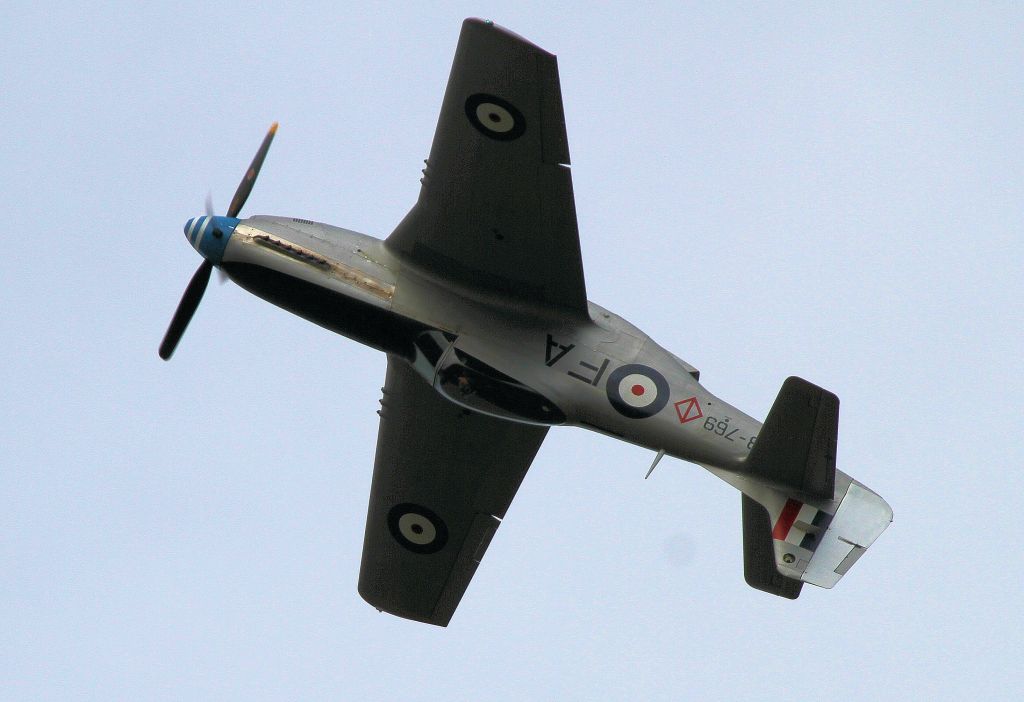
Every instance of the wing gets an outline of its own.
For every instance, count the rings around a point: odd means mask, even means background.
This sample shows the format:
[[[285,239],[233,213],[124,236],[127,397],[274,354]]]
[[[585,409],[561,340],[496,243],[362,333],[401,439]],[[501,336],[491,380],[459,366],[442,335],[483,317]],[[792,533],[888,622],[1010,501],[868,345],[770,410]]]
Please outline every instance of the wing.
[[[388,247],[438,276],[472,288],[564,310],[582,319],[588,314],[556,57],[522,38],[483,20],[469,19],[464,22],[417,203],[386,241]]]
[[[446,627],[546,434],[548,429],[506,422],[465,410],[442,398],[402,360],[389,356],[359,582],[359,594],[377,609],[407,618]]]

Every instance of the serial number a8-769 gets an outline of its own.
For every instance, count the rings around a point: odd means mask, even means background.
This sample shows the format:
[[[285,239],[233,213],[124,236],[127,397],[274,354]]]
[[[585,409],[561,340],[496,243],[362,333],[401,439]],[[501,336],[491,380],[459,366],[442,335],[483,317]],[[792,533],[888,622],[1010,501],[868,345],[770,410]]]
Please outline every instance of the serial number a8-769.
[[[704,429],[724,438],[729,441],[746,441],[748,450],[752,449],[756,441],[757,436],[745,437],[736,435],[739,429],[730,427],[730,417],[719,419],[711,416],[707,416],[703,424]]]

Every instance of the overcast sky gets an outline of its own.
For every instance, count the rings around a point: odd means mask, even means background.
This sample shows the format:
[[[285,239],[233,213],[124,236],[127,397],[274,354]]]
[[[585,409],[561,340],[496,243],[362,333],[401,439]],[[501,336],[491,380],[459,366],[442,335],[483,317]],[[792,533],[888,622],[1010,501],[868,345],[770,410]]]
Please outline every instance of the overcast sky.
[[[1015,699],[1022,685],[1022,336],[1024,189],[1024,9],[1018,3],[667,4],[654,8],[542,2],[421,3],[366,9],[344,3],[31,3],[14,0],[0,20],[0,201],[5,223],[0,275],[0,698],[16,700],[505,699]],[[447,630],[376,613],[356,591],[385,357],[272,307],[231,284],[212,285],[171,363],[159,361],[156,348],[199,258],[181,232],[209,192],[222,212],[271,121],[282,125],[244,214],[298,215],[385,237],[416,199],[462,18],[489,17],[558,55],[588,293],[699,369],[707,388],[756,417],[764,417],[786,375],[798,374],[835,392],[842,399],[838,466],[887,498],[896,521],[834,591],[807,587],[794,603],[751,590],[742,581],[739,495],[699,467],[668,459],[644,482],[652,453],[579,429],[552,430]]]

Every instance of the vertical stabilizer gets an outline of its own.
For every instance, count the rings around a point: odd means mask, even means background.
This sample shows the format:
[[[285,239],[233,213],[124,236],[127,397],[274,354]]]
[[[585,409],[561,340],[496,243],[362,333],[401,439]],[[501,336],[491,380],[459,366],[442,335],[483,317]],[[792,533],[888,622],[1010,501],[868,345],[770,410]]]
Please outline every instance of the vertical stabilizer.
[[[717,473],[742,491],[744,570],[746,582],[754,588],[795,600],[804,582],[828,589],[834,586],[893,520],[890,506],[872,490],[836,469],[839,400],[834,394],[797,377],[787,378],[740,473],[731,475],[723,471]]]
[[[777,570],[775,551],[773,544],[771,519],[768,510],[753,499],[741,494],[742,500],[744,575],[747,584],[756,589],[790,599],[796,599],[799,595],[803,584],[801,580],[785,576]]]

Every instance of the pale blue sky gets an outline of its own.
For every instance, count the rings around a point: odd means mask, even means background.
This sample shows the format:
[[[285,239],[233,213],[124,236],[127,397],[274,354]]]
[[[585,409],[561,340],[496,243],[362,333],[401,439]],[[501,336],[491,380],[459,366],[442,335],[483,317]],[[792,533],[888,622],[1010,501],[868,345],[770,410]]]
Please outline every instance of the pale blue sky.
[[[364,8],[343,3],[50,4],[14,2],[0,20],[0,202],[5,220],[0,327],[0,691],[2,699],[454,699],[1013,699],[1022,686],[1021,441],[1024,10],[1018,3],[593,5],[589,3],[437,3]],[[180,231],[210,191],[222,211],[270,122],[282,126],[244,214],[300,215],[385,237],[414,202],[463,17],[486,16],[558,54],[589,296],[623,315],[697,368],[709,389],[755,416],[764,416],[785,376],[799,374],[841,396],[839,466],[885,496],[897,520],[834,591],[807,587],[796,603],[772,598],[742,583],[738,494],[694,465],[666,460],[645,483],[651,453],[577,429],[552,430],[448,630],[377,614],[355,592],[385,358],[278,310],[233,286],[213,284],[171,364],[155,351],[198,258]]]

